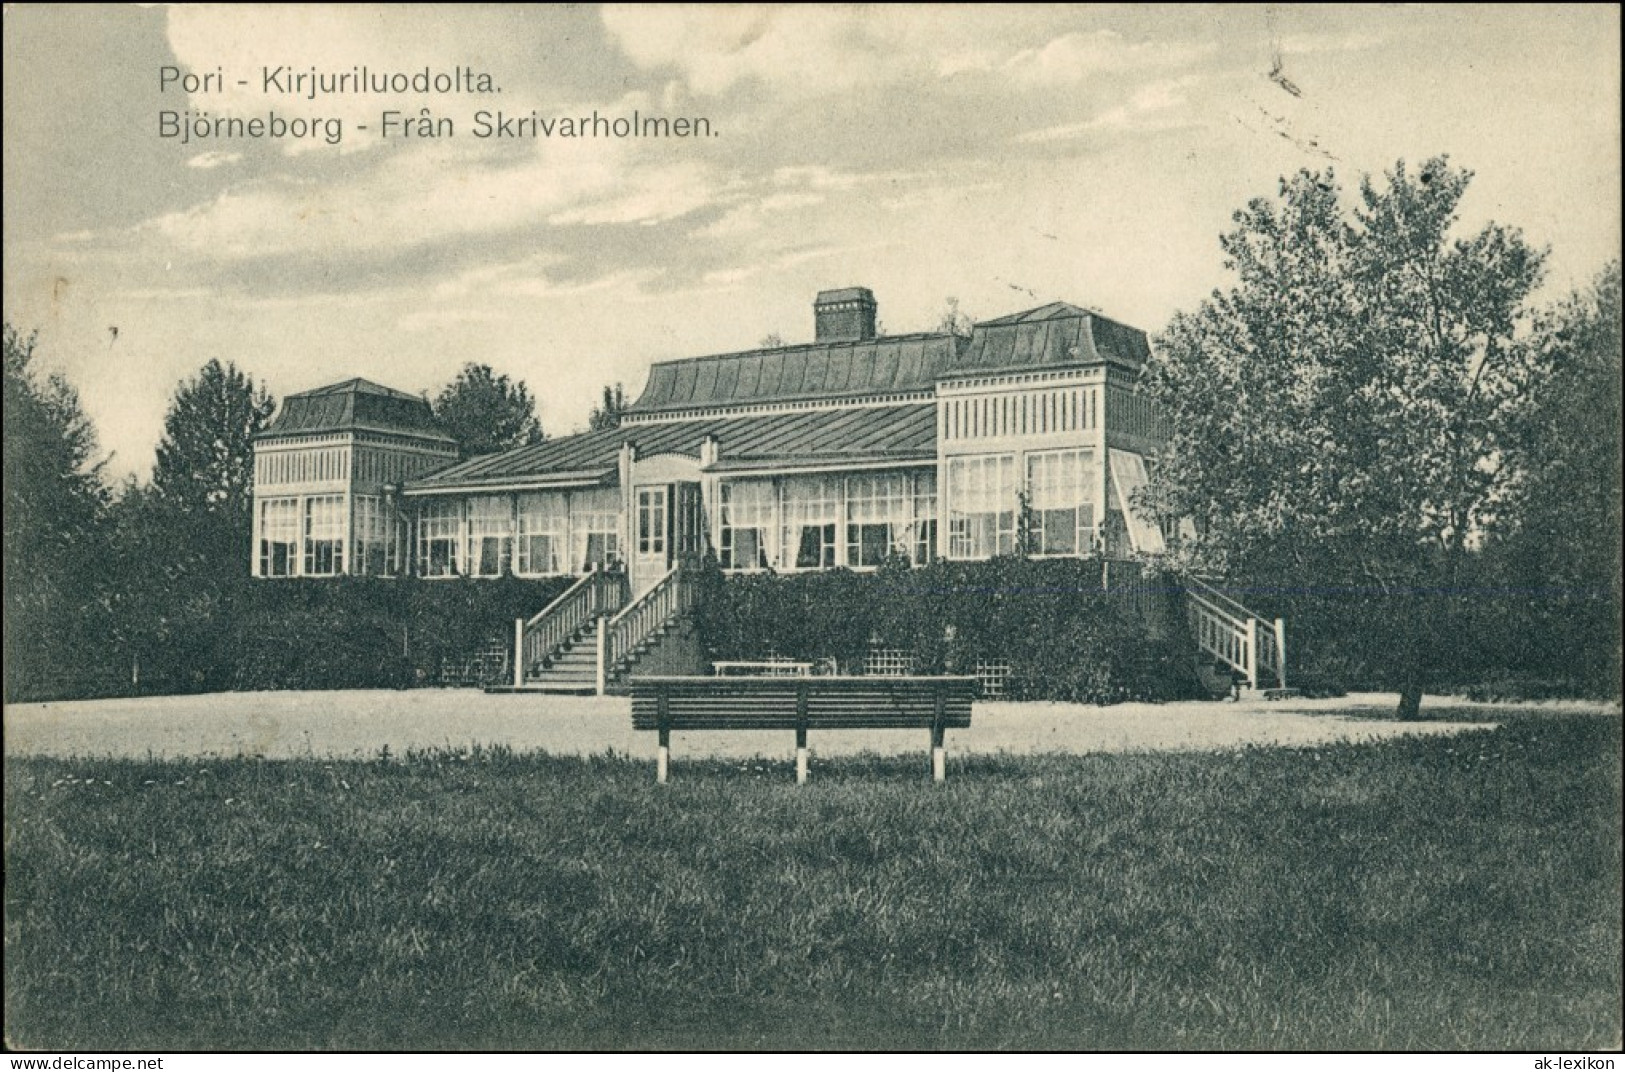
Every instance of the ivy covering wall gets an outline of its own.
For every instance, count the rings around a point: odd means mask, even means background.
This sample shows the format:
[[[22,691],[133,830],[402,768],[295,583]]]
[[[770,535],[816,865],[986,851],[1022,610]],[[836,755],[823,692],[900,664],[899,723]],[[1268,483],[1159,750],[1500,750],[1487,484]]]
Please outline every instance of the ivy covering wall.
[[[441,683],[443,672],[459,670],[495,639],[510,646],[514,618],[533,616],[574,580],[567,577],[541,580],[440,580],[353,578],[245,581],[226,592],[175,598],[141,635],[94,660],[100,678],[83,689],[63,688],[60,694],[163,693],[229,690],[379,688]]]
[[[858,673],[871,648],[902,650],[912,657],[916,674],[973,673],[978,661],[1007,662],[1011,669],[1005,693],[1012,698],[1104,703],[1125,700],[1166,700],[1198,695],[1189,641],[1180,631],[1155,628],[1157,614],[1148,619],[1129,610],[1121,597],[1101,591],[1102,568],[1099,560],[1002,558],[979,562],[941,562],[915,570],[893,565],[868,574],[842,570],[787,575],[763,574],[725,575],[713,567],[703,572],[696,615],[701,640],[711,659],[756,660],[776,656],[815,662],[833,659],[844,673]],[[1177,592],[1152,584],[1151,600],[1175,600]]]

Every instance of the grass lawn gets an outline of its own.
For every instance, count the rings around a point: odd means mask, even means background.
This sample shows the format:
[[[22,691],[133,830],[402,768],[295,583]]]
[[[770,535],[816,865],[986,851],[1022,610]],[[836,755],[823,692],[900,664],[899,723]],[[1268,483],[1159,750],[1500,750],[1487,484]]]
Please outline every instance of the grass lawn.
[[[656,787],[648,761],[517,754],[504,749],[415,753],[374,759],[6,760],[5,1033],[11,1047],[56,1049],[805,1047],[1581,1049],[1618,1045],[1621,1037],[1621,742],[1618,716],[1496,713],[1501,727],[1472,734],[1231,752],[951,757],[948,784],[932,787],[919,757],[832,757],[798,790],[782,762],[679,758],[670,786]]]

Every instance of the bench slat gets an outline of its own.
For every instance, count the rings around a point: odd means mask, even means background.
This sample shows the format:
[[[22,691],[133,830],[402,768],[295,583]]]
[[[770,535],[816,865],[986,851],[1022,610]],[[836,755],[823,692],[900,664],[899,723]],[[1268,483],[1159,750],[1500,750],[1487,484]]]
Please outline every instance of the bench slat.
[[[666,727],[672,730],[751,729],[771,730],[818,729],[923,729],[937,725],[944,729],[969,728],[976,681],[970,678],[651,678],[631,680],[634,729],[658,730],[664,703]],[[798,698],[804,696],[806,705],[798,711]]]

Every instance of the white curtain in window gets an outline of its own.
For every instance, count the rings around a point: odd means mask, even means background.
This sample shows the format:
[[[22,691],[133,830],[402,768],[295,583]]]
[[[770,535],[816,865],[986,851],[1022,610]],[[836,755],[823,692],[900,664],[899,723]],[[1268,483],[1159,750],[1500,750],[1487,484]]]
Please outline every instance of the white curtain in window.
[[[782,483],[783,538],[781,562],[786,568],[807,569],[831,568],[836,565],[836,529],[841,489],[839,477],[788,477]]]
[[[955,558],[985,558],[1014,552],[1016,497],[1014,456],[1006,454],[956,457],[949,459],[949,554]]]
[[[568,523],[566,494],[561,491],[521,494],[518,501],[518,537],[515,570],[522,575],[532,576],[556,574],[565,571],[564,546]]]
[[[722,568],[745,570],[767,568],[774,564],[775,556],[771,538],[773,526],[773,482],[769,480],[742,480],[723,483],[720,488],[720,526],[718,551]]]
[[[604,568],[619,561],[619,536],[621,505],[621,492],[616,487],[571,492],[569,503],[571,536],[573,547],[570,565],[576,571],[585,572],[594,568]]]

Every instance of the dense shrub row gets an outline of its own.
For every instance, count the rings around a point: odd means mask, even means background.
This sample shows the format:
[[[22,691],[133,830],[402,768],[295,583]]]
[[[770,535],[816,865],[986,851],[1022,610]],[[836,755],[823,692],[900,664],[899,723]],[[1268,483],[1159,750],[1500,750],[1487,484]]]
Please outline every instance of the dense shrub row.
[[[697,614],[702,641],[714,659],[758,659],[773,655],[813,661],[832,659],[845,671],[856,672],[872,646],[909,652],[919,673],[971,673],[978,660],[1006,661],[1012,669],[1006,692],[1013,697],[1102,703],[1130,699],[1173,699],[1197,694],[1188,640],[1181,634],[1161,636],[1102,591],[1099,561],[1002,558],[984,562],[943,562],[919,569],[885,567],[870,575],[841,570],[809,574],[725,576],[711,566],[702,576]]]
[[[493,639],[510,637],[514,618],[532,616],[569,585],[569,578],[542,580],[443,580],[341,578],[315,580],[244,581],[224,593],[175,599],[155,625],[109,650],[88,655],[81,674],[52,683],[56,695],[105,695],[111,692],[162,693],[227,690],[401,687],[437,681],[444,666],[458,664]]]
[[[1617,698],[1619,688],[1618,607],[1607,593],[1576,592],[1531,584],[1517,588],[1479,578],[1465,578],[1455,590],[1387,593],[1351,588],[1279,591],[1264,585],[1241,588],[1236,597],[1259,612],[1286,617],[1293,684],[1329,684],[1353,690],[1398,690],[1403,667],[1402,646],[1413,643],[1425,646],[1430,664],[1424,683],[1426,691],[1505,699],[1537,699],[1563,697]]]

